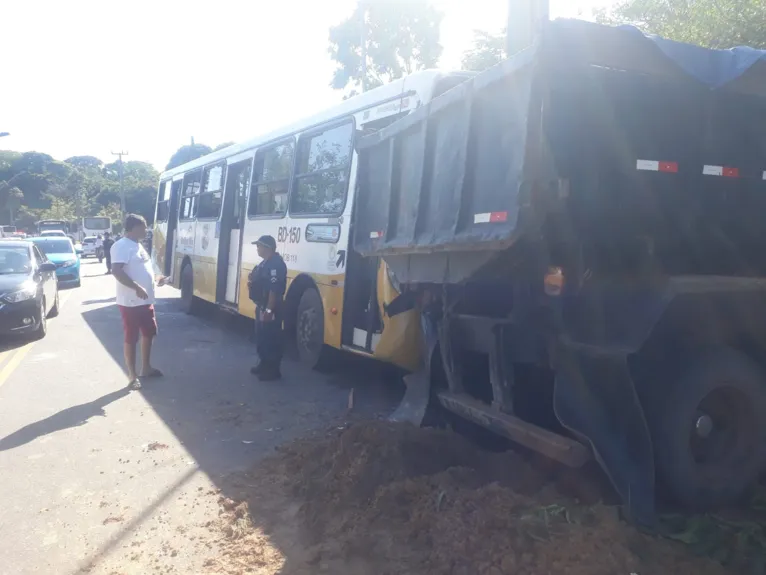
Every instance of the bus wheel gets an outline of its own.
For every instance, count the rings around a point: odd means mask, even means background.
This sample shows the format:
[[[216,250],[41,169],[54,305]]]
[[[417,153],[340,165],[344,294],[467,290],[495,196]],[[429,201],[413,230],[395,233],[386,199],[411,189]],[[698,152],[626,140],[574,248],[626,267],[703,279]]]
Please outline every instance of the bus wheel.
[[[303,292],[297,309],[296,326],[296,340],[298,355],[301,363],[313,369],[320,368],[326,355],[324,343],[324,316],[323,305],[319,293],[312,287]]]
[[[188,314],[194,314],[196,311],[196,299],[193,294],[193,270],[191,264],[186,264],[183,268],[181,274],[181,305],[184,312]]]
[[[712,509],[738,501],[756,481],[766,465],[766,380],[759,366],[742,353],[727,348],[698,357],[670,386],[649,411],[659,481],[675,500],[691,510]]]

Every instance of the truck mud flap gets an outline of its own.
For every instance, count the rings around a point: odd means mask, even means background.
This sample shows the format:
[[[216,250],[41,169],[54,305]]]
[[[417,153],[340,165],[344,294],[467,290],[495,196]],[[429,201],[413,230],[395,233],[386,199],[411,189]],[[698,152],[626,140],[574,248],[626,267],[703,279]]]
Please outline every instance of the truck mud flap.
[[[420,427],[425,419],[431,399],[431,367],[434,354],[438,343],[437,330],[432,319],[425,312],[421,316],[421,327],[425,344],[423,364],[418,371],[403,377],[406,388],[404,396],[394,413],[389,417],[389,421],[400,422],[408,422]]]
[[[656,523],[655,500],[655,479],[653,449],[648,426],[627,365],[627,354],[624,350],[563,342],[558,351],[554,399],[554,410],[561,424],[591,444],[595,457],[624,501],[631,520],[641,526],[652,528]]]

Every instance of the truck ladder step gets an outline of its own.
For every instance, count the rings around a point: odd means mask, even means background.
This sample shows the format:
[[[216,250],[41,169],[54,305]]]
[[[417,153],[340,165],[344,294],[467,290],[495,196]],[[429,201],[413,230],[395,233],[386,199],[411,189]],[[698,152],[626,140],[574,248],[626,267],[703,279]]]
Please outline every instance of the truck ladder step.
[[[578,468],[593,458],[591,452],[585,445],[577,441],[547,430],[522,420],[518,417],[500,412],[493,409],[488,405],[465,394],[459,394],[443,391],[438,394],[438,400],[444,408],[497,434],[502,435],[515,442],[571,467]]]

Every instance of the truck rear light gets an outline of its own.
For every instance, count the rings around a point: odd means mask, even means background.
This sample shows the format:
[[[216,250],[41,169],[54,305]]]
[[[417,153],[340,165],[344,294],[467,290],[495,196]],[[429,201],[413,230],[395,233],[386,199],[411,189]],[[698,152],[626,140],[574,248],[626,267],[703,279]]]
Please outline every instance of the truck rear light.
[[[562,294],[565,283],[565,279],[563,271],[560,267],[550,267],[544,278],[544,288],[546,295],[553,296],[559,296]]]

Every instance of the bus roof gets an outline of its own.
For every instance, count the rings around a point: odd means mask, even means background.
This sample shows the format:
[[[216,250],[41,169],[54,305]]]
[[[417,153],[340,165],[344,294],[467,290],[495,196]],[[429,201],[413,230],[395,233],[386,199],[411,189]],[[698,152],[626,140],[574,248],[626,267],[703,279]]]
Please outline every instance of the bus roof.
[[[410,92],[415,92],[429,99],[433,87],[437,81],[447,76],[460,75],[472,75],[464,71],[456,72],[430,69],[417,72],[346,100],[317,114],[259,136],[211,153],[164,172],[160,175],[160,180],[167,180],[176,176],[243,152],[294,133],[325,123],[339,117],[352,115],[384,101],[395,98]]]

